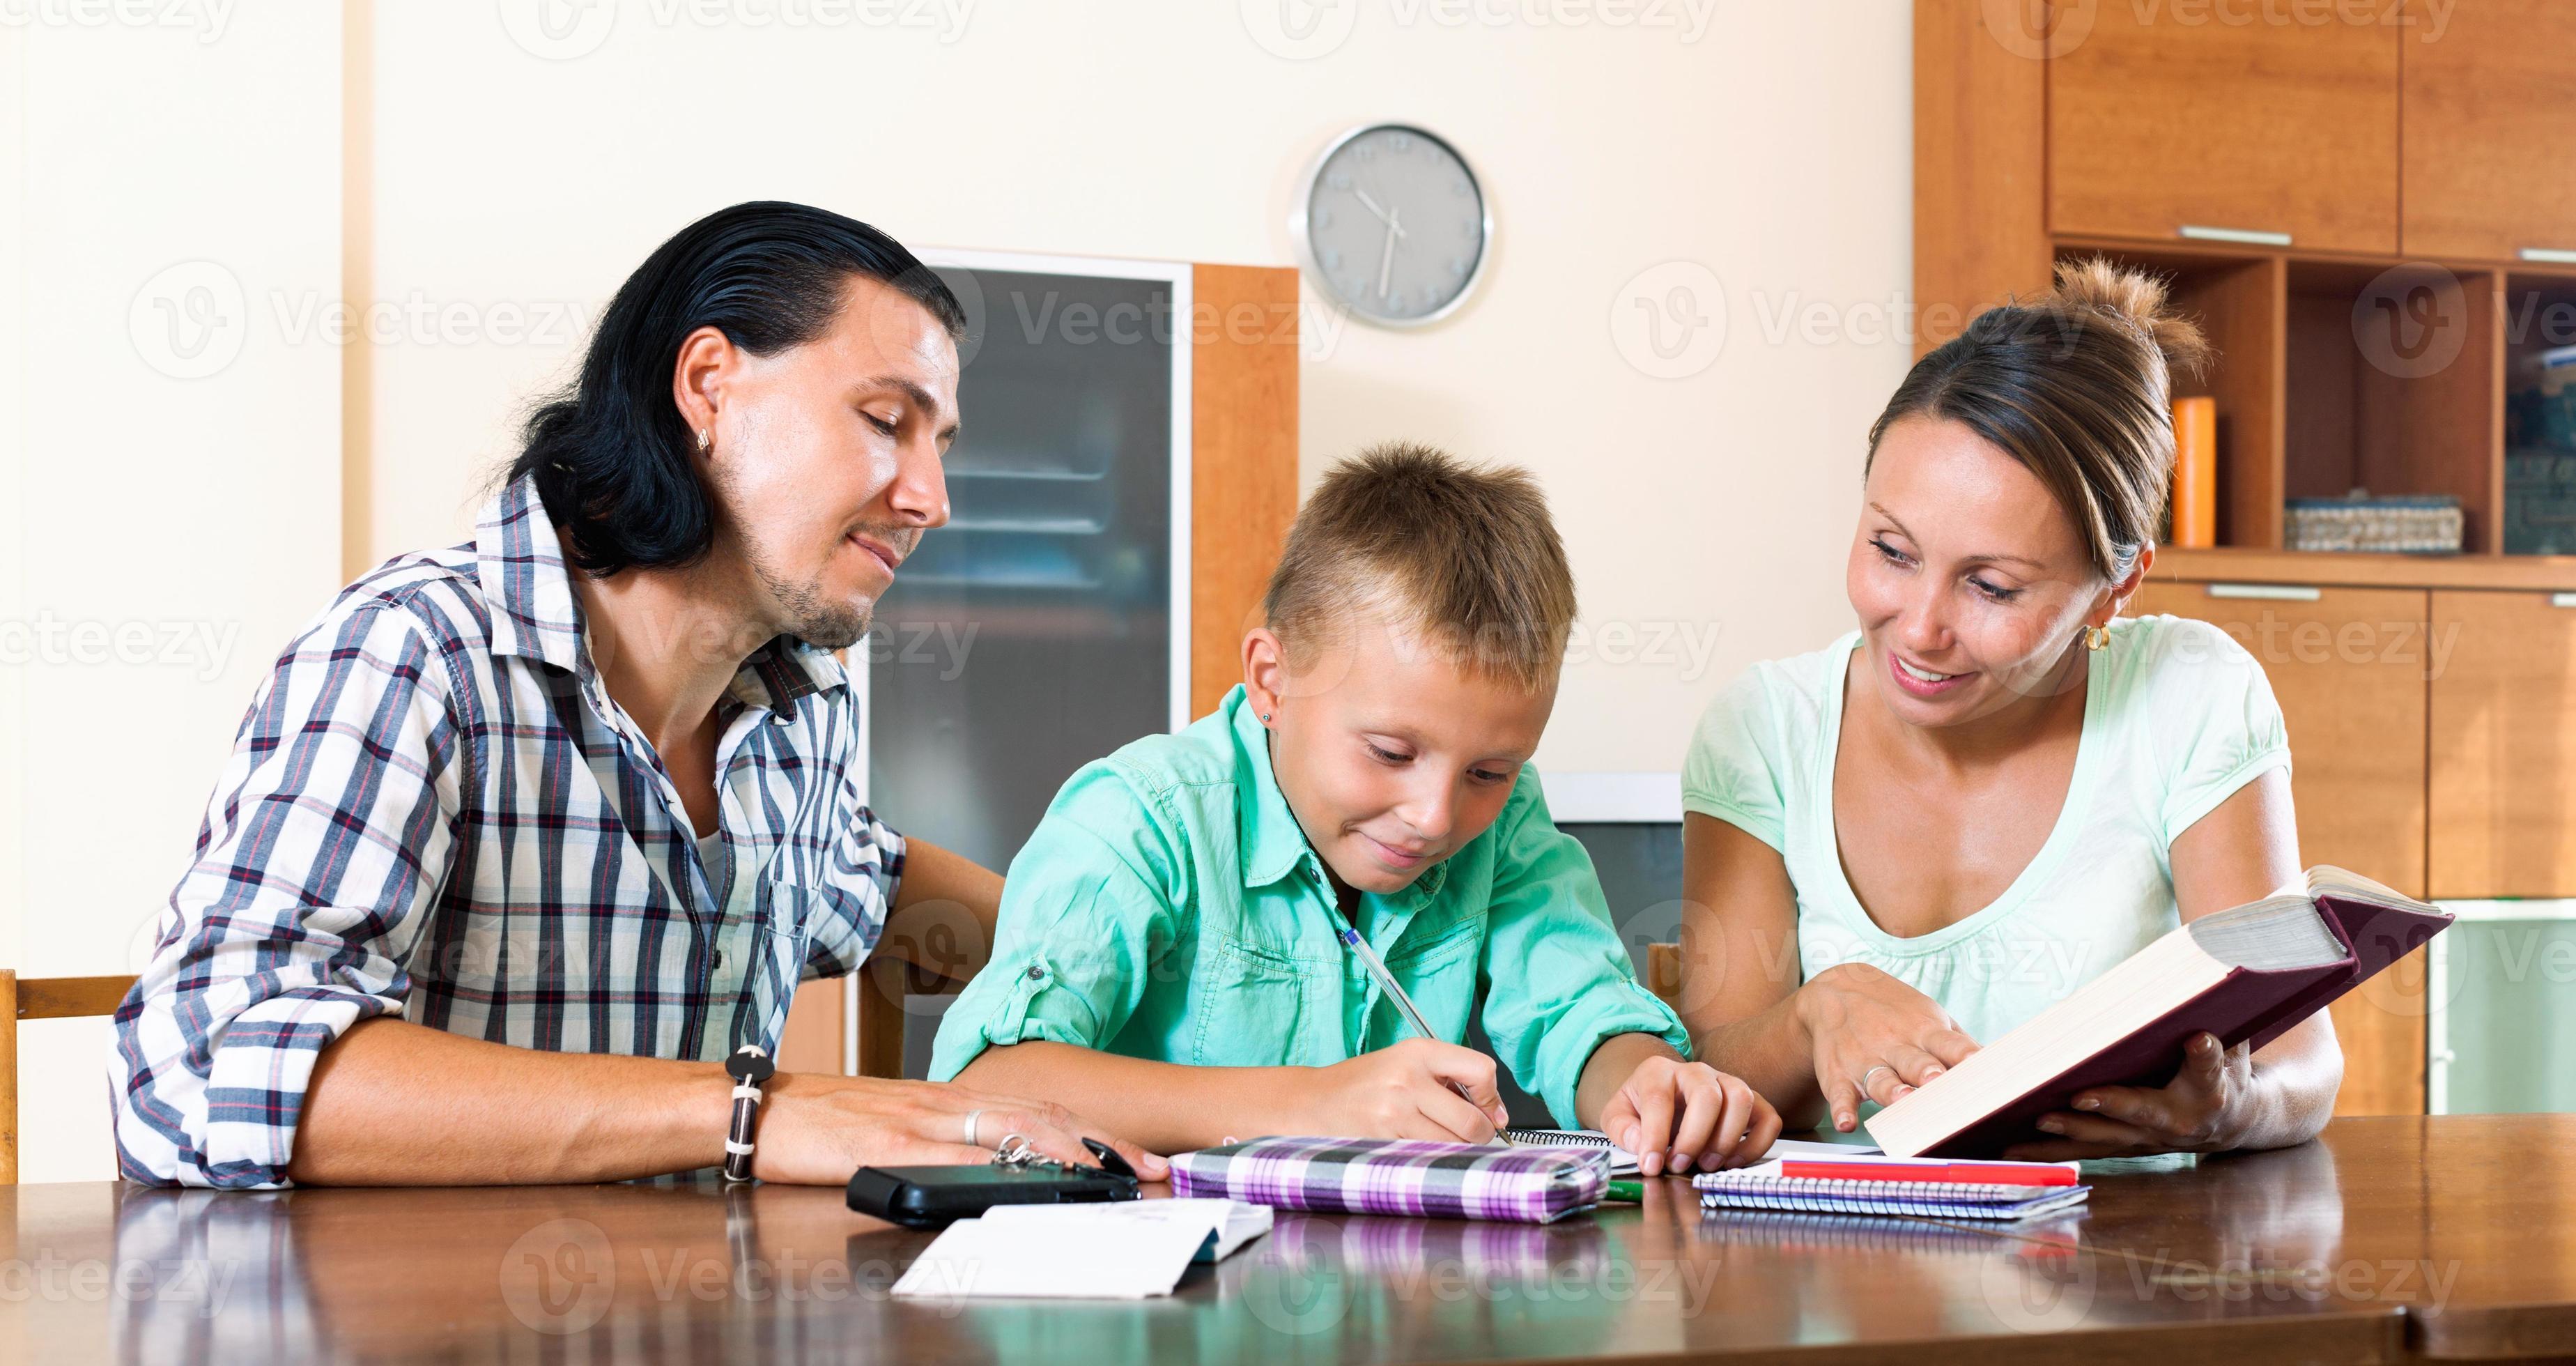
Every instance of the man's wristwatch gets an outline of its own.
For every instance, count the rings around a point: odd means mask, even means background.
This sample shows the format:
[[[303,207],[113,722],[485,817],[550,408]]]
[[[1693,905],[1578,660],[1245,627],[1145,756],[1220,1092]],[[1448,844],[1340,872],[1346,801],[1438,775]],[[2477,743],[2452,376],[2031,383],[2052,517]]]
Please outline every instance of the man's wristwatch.
[[[747,1044],[738,1049],[725,1064],[725,1071],[734,1079],[733,1102],[722,1173],[727,1182],[746,1182],[752,1180],[753,1137],[755,1117],[763,1096],[761,1085],[775,1074],[775,1064],[762,1048]]]

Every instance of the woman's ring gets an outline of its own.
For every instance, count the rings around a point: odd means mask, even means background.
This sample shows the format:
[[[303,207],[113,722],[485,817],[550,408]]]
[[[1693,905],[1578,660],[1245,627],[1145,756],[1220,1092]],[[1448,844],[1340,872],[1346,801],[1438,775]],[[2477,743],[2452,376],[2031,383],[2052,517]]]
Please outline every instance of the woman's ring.
[[[966,1117],[964,1126],[965,1144],[970,1147],[981,1147],[977,1134],[982,1110],[976,1110],[969,1113]]]
[[[1865,1071],[1859,1081],[1859,1088],[1861,1095],[1865,1098],[1870,1098],[1869,1082],[1871,1077],[1878,1071],[1885,1070],[1894,1075],[1895,1071],[1891,1066],[1884,1064],[1879,1064]]]

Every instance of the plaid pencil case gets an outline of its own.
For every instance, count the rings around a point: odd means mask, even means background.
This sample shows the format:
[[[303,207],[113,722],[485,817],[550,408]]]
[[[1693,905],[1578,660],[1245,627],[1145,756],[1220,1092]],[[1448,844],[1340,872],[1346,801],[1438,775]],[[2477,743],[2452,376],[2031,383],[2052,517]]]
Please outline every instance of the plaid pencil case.
[[[1269,1137],[1176,1155],[1171,1161],[1175,1195],[1228,1198],[1293,1210],[1458,1218],[1541,1224],[1590,1209],[1599,1201],[1609,1177],[1612,1156],[1605,1150],[1308,1137]]]

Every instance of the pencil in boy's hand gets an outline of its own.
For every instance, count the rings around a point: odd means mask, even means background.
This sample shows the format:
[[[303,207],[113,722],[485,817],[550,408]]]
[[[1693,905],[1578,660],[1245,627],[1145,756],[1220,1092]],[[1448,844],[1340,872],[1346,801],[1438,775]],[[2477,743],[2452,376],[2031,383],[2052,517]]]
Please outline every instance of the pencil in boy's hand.
[[[1342,943],[1351,950],[1388,999],[1392,1001],[1414,1031],[1423,1038],[1438,1041],[1438,1037],[1367,941],[1351,926],[1344,926],[1336,932]],[[1474,1106],[1474,1100],[1462,1084],[1450,1079],[1444,1083],[1463,1100]],[[1494,1140],[1506,1146],[1515,1146],[1504,1125],[1495,1125]]]

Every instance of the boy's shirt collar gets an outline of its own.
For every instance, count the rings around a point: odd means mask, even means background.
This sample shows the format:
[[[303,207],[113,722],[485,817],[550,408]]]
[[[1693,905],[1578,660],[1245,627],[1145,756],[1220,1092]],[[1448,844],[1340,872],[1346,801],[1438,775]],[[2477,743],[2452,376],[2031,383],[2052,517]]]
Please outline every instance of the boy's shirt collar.
[[[1318,887],[1330,888],[1331,882],[1278,785],[1270,760],[1269,733],[1249,703],[1242,685],[1237,685],[1219,705],[1230,721],[1238,753],[1238,769],[1246,776],[1237,791],[1238,839],[1246,888],[1259,888],[1276,883],[1305,864]],[[1384,900],[1408,912],[1436,897],[1447,879],[1447,859],[1426,869],[1406,890]]]

